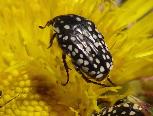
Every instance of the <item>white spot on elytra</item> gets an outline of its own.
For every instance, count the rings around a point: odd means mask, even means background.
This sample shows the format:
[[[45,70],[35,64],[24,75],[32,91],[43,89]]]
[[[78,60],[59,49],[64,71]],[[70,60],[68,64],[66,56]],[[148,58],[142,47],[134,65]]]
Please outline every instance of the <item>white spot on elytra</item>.
[[[97,73],[95,71],[91,71],[91,72],[89,73],[93,75]]]
[[[109,59],[110,59],[109,55],[106,55],[106,58]]]
[[[102,38],[101,34],[98,34],[98,37],[101,38]]]
[[[106,60],[106,56],[104,54],[102,55],[104,60]]]
[[[68,39],[68,36],[64,36],[63,39],[66,40]]]
[[[103,66],[101,66],[100,69],[101,72],[104,72],[105,70]]]
[[[96,76],[96,78],[100,78],[104,75],[102,74],[100,74]]]
[[[63,19],[62,21],[61,19],[60,23],[64,23]]]
[[[101,72],[99,71],[96,73],[99,74]]]
[[[74,56],[77,54],[73,51],[72,54]]]
[[[84,34],[87,38],[89,35],[90,34],[86,31],[83,31]]]
[[[70,26],[69,25],[65,25],[64,28],[66,29],[70,29]]]
[[[96,61],[99,65],[100,61],[100,60],[96,58]]]
[[[99,45],[99,43],[97,42],[95,43],[94,43],[97,48]]]
[[[93,38],[97,39],[97,37],[94,33],[93,36]]]
[[[86,60],[84,60],[84,64],[85,66],[89,64],[90,63]]]
[[[137,114],[133,111],[132,111],[128,114],[130,115],[134,115]]]
[[[98,65],[94,64],[94,67],[97,68],[97,66]]]
[[[77,53],[78,53],[78,49],[76,48],[73,50]]]
[[[90,47],[87,47],[86,50],[88,53],[91,51]]]
[[[129,107],[129,104],[126,103],[122,105],[125,107]]]
[[[83,63],[83,59],[78,59],[77,64],[82,64]]]
[[[61,36],[63,35],[58,35],[59,38],[63,37]]]
[[[107,68],[110,68],[110,65],[107,61],[106,64]]]
[[[80,48],[78,49],[83,49],[83,45],[82,44],[78,44],[76,45]]]
[[[106,50],[104,49],[102,49],[103,53],[106,53]]]
[[[88,58],[90,59],[88,60],[93,61],[93,58],[91,57]]]
[[[90,22],[86,22],[90,25],[92,25],[92,23]]]
[[[88,27],[88,30],[91,31],[92,31],[92,29],[89,25]]]
[[[121,104],[120,104],[118,105],[117,106],[117,107],[121,107]]]
[[[81,21],[81,18],[80,17],[76,17],[77,22],[78,21]]]
[[[126,114],[126,112],[124,111],[120,114]]]
[[[72,45],[69,45],[68,48],[71,52],[72,50]]]
[[[105,45],[104,41],[101,41],[103,45]]]
[[[115,115],[116,111],[116,110],[114,110],[113,112]]]
[[[71,37],[71,40],[74,41],[77,39],[75,37]]]
[[[85,41],[82,41],[82,44],[86,49],[87,45]]]
[[[80,54],[80,57],[83,58],[83,54]]]

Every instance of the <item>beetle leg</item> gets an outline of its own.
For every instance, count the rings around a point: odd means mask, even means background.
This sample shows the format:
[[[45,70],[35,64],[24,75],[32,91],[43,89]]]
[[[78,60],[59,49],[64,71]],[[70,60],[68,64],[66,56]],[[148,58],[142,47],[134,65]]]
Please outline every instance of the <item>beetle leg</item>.
[[[107,81],[114,86],[116,86],[116,84],[112,82],[110,78],[109,77],[108,75],[107,77]]]
[[[20,95],[18,95],[9,100],[4,104],[1,106],[0,107],[1,108],[13,100],[17,97]]]
[[[64,87],[69,81],[69,69],[70,69],[67,64],[66,59],[66,54],[64,53],[62,53],[62,57],[64,65],[67,75],[67,79],[66,83],[62,84]]]
[[[50,48],[52,46],[53,42],[54,39],[57,34],[58,33],[54,33],[52,37],[50,34],[50,45],[47,47]]]
[[[85,81],[89,83],[93,83],[104,87],[110,87],[108,86],[104,84],[103,84],[93,81],[86,77],[78,67],[76,67],[76,71],[80,73]]]
[[[47,27],[45,26],[49,26],[53,24],[52,20],[48,21],[44,26],[39,26],[40,29],[43,29]]]

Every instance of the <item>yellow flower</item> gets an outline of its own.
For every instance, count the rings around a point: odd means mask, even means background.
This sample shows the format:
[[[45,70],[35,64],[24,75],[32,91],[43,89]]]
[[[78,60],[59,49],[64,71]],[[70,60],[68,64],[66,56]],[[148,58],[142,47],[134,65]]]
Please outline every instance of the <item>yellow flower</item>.
[[[97,106],[96,101],[98,98],[107,99],[113,102],[118,98],[128,95],[135,95],[137,91],[130,86],[126,82],[143,77],[148,77],[153,75],[153,25],[153,11],[152,13],[153,4],[153,0],[136,0],[134,1],[130,0],[120,3],[119,0],[114,1],[108,0],[57,0],[59,1],[51,0],[26,0],[22,1],[16,0],[12,1],[8,0],[4,0],[0,2],[0,50],[1,48],[0,57],[0,90],[2,94],[0,98],[0,116],[71,116],[75,115],[88,116],[95,110],[99,110]],[[68,14],[70,13],[81,15],[94,21],[98,28],[103,34],[113,56],[114,62],[114,67],[110,74],[112,81],[121,86],[117,87],[104,88],[97,85],[86,83],[81,77],[81,75],[76,72],[69,58],[67,59],[69,67],[71,67],[70,76],[70,81],[66,86],[62,86],[61,83],[65,82],[67,78],[61,57],[61,49],[58,48],[57,41],[54,41],[53,46],[49,49],[47,49],[49,42],[50,29],[41,30],[37,27],[44,24],[47,21],[56,16],[63,14]],[[110,91],[115,93],[115,95],[100,95]],[[134,87],[139,87],[139,84],[133,84]],[[121,91],[121,87],[125,88]],[[127,90],[128,86],[131,90]]]

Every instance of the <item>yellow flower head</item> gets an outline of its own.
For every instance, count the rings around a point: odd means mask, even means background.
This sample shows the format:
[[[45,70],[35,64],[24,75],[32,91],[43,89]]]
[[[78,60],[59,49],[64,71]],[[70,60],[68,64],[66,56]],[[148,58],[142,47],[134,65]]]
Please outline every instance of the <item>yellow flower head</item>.
[[[113,103],[114,101],[127,95],[137,95],[140,85],[136,83],[132,84],[128,84],[127,82],[143,77],[148,77],[153,75],[153,23],[152,19],[153,19],[153,0],[137,0],[133,1],[131,0],[125,1],[115,0],[117,1],[109,0],[57,0],[59,1],[51,0],[26,0],[22,1],[14,0],[15,1],[6,0],[0,2],[0,83],[0,116],[71,116],[75,115],[88,116],[94,111],[99,111],[99,107],[97,105],[97,99],[107,100]],[[43,25],[49,20],[59,15],[63,15],[64,14],[77,14],[92,20],[103,35],[113,57],[114,62],[114,66],[109,76],[113,82],[121,86],[113,87],[103,87],[90,83],[88,83],[82,79],[81,75],[76,72],[69,56],[67,60],[69,67],[73,70],[70,70],[70,82],[64,87],[61,83],[65,82],[67,78],[61,57],[62,51],[58,46],[56,38],[50,50],[46,48],[49,46],[50,32],[52,37],[53,33],[53,29],[47,28],[44,30],[39,29],[38,25]],[[103,81],[102,83],[108,84],[107,82]]]

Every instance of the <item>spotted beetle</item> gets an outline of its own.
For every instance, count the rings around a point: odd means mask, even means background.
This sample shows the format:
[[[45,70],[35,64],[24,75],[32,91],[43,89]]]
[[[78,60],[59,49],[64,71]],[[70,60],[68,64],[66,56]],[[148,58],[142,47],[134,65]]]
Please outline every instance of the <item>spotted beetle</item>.
[[[68,66],[66,62],[66,55],[70,55],[73,64],[74,64],[76,71],[78,71],[86,81],[92,83],[104,86],[107,86],[96,81],[101,81],[107,77],[111,68],[112,68],[112,57],[104,41],[104,37],[103,36],[97,29],[94,23],[91,21],[81,16],[80,16],[73,14],[66,14],[68,15],[63,15],[57,16],[51,20],[48,21],[45,26],[40,26],[38,27],[42,29],[49,25],[53,26],[54,28],[55,33],[53,35],[50,40],[50,46],[51,48],[54,38],[57,37],[58,43],[60,47],[63,51],[62,57],[65,69],[67,73],[67,81],[64,85],[68,84],[69,78],[69,70]],[[109,82],[113,84],[110,80],[111,79],[107,78]]]
[[[116,102],[113,106],[109,107],[104,107],[99,113],[95,112],[91,115],[94,116],[144,116],[146,115],[146,111],[145,113],[144,109],[140,104],[131,102],[130,100],[129,102],[127,98],[123,98],[125,99],[121,99]],[[148,114],[147,116],[149,116]]]

